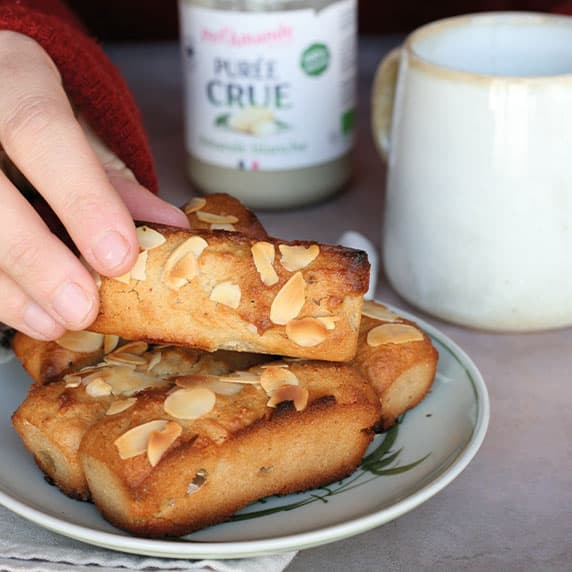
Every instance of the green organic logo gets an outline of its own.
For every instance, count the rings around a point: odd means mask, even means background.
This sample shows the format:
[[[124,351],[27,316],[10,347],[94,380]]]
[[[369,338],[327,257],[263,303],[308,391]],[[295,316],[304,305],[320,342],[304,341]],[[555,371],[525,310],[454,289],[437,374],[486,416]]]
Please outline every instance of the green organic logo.
[[[330,64],[331,56],[329,48],[325,44],[319,43],[311,44],[302,54],[301,61],[301,69],[309,76],[320,76],[327,70]]]

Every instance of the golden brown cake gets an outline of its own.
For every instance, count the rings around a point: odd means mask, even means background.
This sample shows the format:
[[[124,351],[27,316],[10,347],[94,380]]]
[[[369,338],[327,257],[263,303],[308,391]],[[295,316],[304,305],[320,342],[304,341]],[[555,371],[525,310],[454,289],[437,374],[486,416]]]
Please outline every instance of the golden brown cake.
[[[362,374],[369,380],[380,399],[382,406],[381,418],[378,428],[385,430],[394,424],[399,416],[416,405],[425,397],[434,380],[438,359],[438,354],[429,337],[414,323],[401,317],[387,309],[384,305],[369,301],[363,305],[357,354],[353,362]]]
[[[47,342],[34,339],[17,331],[12,341],[12,348],[16,356],[20,361],[25,369],[35,382],[41,384],[59,380],[66,374],[86,366],[96,363],[103,358],[103,336],[99,337],[101,341],[94,350],[92,345],[88,343],[84,346],[85,351],[78,351],[76,346],[72,349],[64,347],[56,342]]]
[[[117,279],[101,278],[99,315],[90,327],[92,331],[118,335],[126,339],[141,339],[153,342],[185,345],[210,351],[222,349],[335,361],[349,361],[355,356],[362,300],[368,286],[369,266],[366,253],[342,247],[305,242],[288,242],[270,238],[260,241],[224,231],[192,232],[159,225],[145,225],[138,228],[142,251],[131,273]]]
[[[181,208],[186,214],[192,230],[225,230],[229,232],[236,232],[258,240],[264,240],[268,236],[264,228],[254,213],[248,209],[237,199],[227,194],[219,193],[201,197],[194,197]]]
[[[284,494],[321,486],[344,477],[355,470],[372,438],[372,428],[379,415],[379,401],[373,389],[355,369],[349,365],[317,362],[285,362],[281,364],[255,368],[230,383],[223,378],[215,381],[219,386],[206,387],[198,380],[181,378],[176,392],[148,391],[141,394],[129,409],[103,419],[87,432],[80,446],[81,461],[94,502],[107,520],[119,527],[140,536],[156,537],[184,534],[227,519],[242,507],[257,499],[273,494]]]
[[[86,432],[112,409],[129,405],[138,393],[150,387],[169,389],[175,383],[167,381],[170,377],[192,374],[220,375],[249,367],[269,357],[244,353],[222,352],[207,353],[195,350],[171,347],[155,348],[147,351],[147,343],[135,342],[120,347],[105,357],[106,361],[97,366],[87,367],[78,372],[66,376],[63,380],[44,385],[33,385],[27,397],[12,417],[14,427],[46,476],[69,496],[86,500],[90,496],[78,455],[79,446]]]
[[[66,374],[101,361],[105,352],[113,350],[118,341],[116,336],[104,340],[102,336],[82,336],[78,338],[71,332],[58,342],[46,342],[37,340],[17,331],[11,345],[17,357],[36,383],[47,383],[60,379]],[[230,232],[237,232],[261,241],[267,237],[266,231],[254,213],[233,197],[227,194],[214,194],[207,197],[197,197],[190,200],[182,209],[187,215],[191,229],[208,230],[225,229]]]

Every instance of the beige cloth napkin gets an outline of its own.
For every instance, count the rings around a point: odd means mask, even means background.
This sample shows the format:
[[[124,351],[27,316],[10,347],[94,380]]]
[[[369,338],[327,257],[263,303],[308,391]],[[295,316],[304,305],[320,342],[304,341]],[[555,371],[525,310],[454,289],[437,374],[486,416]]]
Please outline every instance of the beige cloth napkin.
[[[125,570],[173,572],[185,571],[224,572],[282,572],[294,558],[297,552],[289,552],[276,555],[253,558],[229,560],[206,560],[200,561],[154,558],[121,553],[85,544],[51,532],[23,519],[0,506],[0,572],[67,572],[87,570],[94,572],[125,572]]]

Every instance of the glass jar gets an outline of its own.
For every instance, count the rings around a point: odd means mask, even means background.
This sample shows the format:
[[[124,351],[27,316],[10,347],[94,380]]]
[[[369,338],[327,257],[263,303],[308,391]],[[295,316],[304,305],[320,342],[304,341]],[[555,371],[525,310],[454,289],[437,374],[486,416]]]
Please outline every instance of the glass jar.
[[[320,200],[342,189],[350,178],[356,114],[355,109],[357,18],[357,0],[179,0],[185,91],[186,146],[188,172],[193,185],[203,193],[227,192],[253,208],[285,208],[299,206]]]

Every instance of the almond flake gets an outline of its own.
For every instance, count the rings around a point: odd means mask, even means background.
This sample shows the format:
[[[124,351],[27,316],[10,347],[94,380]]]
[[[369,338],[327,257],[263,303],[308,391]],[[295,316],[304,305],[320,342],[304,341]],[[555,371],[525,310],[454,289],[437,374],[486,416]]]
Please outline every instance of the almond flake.
[[[297,317],[305,303],[305,293],[306,283],[301,273],[297,271],[284,285],[277,294],[272,303],[270,311],[270,320],[275,324],[280,325],[284,325]]]
[[[140,227],[136,228],[136,233],[139,244],[142,250],[149,250],[160,246],[166,242],[166,238],[162,234],[155,230],[145,225]]]
[[[295,374],[288,369],[281,366],[270,366],[265,368],[260,377],[260,383],[262,387],[269,396],[271,396],[281,387],[285,385],[291,385],[296,386],[300,384]]]
[[[195,214],[199,220],[206,223],[217,224],[222,224],[229,223],[231,224],[236,223],[240,220],[236,216],[232,215],[221,215],[207,212],[203,211],[199,211]]]
[[[170,422],[166,420],[153,420],[133,428],[129,430],[114,441],[114,444],[118,451],[120,458],[124,460],[140,455],[146,452],[151,434],[156,431],[160,431],[166,427]]]
[[[230,223],[212,223],[210,226],[210,230],[216,231],[217,230],[222,230],[230,232],[236,232],[236,229],[234,225]]]
[[[129,285],[130,283],[131,278],[131,274],[132,273],[128,272],[120,276],[112,277],[113,280]]]
[[[138,399],[134,397],[129,398],[115,401],[113,401],[110,405],[107,411],[106,410],[106,415],[114,415],[122,412],[127,410],[135,404]]]
[[[231,383],[246,384],[256,385],[260,383],[260,375],[251,372],[241,371],[237,371],[232,373],[218,376],[220,380]]]
[[[275,249],[273,244],[265,241],[260,241],[253,244],[251,248],[254,263],[264,285],[270,286],[278,282],[279,278],[273,266],[275,257]]]
[[[113,351],[117,347],[119,340],[119,336],[107,334],[104,336],[103,347],[104,354],[107,354]]]
[[[82,330],[84,331],[69,331],[55,341],[60,346],[71,351],[81,353],[89,353],[97,351],[103,346],[104,337],[103,334]]]
[[[399,344],[420,341],[424,339],[422,332],[413,326],[405,324],[390,323],[377,326],[368,332],[367,339],[367,344],[371,347],[375,347],[386,344]]]
[[[115,353],[117,354],[124,353],[128,353],[132,354],[141,355],[148,351],[148,343],[141,341],[133,341],[125,344],[118,348]]]
[[[189,389],[179,389],[169,395],[164,402],[164,409],[166,413],[176,418],[183,419],[197,419],[210,412],[214,407],[216,400],[216,395],[211,389],[198,387]]]
[[[324,325],[328,331],[334,330],[336,326],[336,322],[339,321],[340,317],[338,316],[319,316],[321,317],[316,317],[317,320],[324,324]]]
[[[109,396],[112,390],[112,386],[105,382],[102,377],[97,377],[91,381],[87,384],[85,390],[87,394],[91,397],[98,397]]]
[[[299,346],[304,347],[314,347],[324,342],[327,337],[327,327],[322,322],[315,318],[309,317],[289,321],[285,328],[287,337],[293,342]]]
[[[214,287],[209,298],[212,301],[222,304],[231,308],[236,309],[239,307],[241,298],[241,290],[238,285],[227,281],[228,282],[221,282]]]
[[[208,388],[217,394],[226,396],[235,395],[243,390],[243,386],[239,384],[226,382],[218,380],[212,381],[207,384]]]
[[[155,467],[165,453],[182,433],[182,426],[171,420],[163,429],[155,431],[150,434],[147,449],[147,458],[152,467]]]
[[[182,208],[183,212],[188,215],[193,213],[203,208],[207,203],[206,199],[202,197],[192,197]]]
[[[117,352],[117,351],[104,357],[104,362],[111,364],[123,365],[142,366],[146,366],[147,362],[145,358],[136,354],[125,352]]]
[[[170,255],[166,262],[163,272],[162,281],[170,288],[174,290],[178,290],[187,284],[198,274],[199,270],[198,258],[208,245],[206,241],[201,237],[197,236],[192,236],[179,245]]]
[[[156,351],[151,354],[148,362],[146,371],[149,372],[157,365],[161,362],[162,358],[162,354],[160,351]]]
[[[287,270],[293,272],[304,268],[314,261],[320,252],[319,246],[315,244],[307,247],[300,245],[291,246],[287,245],[279,245],[279,249],[282,255],[280,261],[283,267]]]
[[[68,374],[64,376],[63,380],[65,383],[65,387],[68,388],[75,388],[79,387],[82,383],[82,378],[78,375],[72,374]]]
[[[296,410],[301,411],[305,409],[308,403],[309,393],[307,389],[301,386],[285,385],[277,390],[272,396],[267,403],[267,406],[271,407],[275,407],[279,404],[286,401],[292,401]]]
[[[131,270],[131,277],[136,280],[141,281],[146,280],[146,267],[148,255],[148,250],[143,250],[145,251],[140,252],[138,256],[134,265]]]
[[[362,308],[362,315],[366,316],[370,318],[375,319],[382,321],[389,322],[395,322],[401,319],[397,314],[392,312],[382,305],[371,301],[364,301]]]

